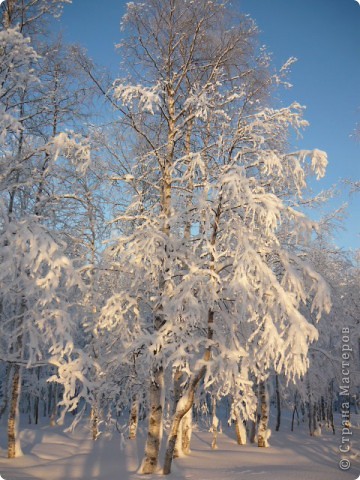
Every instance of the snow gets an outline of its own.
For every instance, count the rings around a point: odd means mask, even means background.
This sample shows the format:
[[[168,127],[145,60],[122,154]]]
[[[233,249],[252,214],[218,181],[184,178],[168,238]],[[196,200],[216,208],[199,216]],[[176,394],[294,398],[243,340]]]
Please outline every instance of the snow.
[[[121,83],[117,83],[114,87],[114,92],[115,98],[120,100],[126,105],[132,106],[135,99],[139,102],[139,109],[151,113],[153,116],[154,110],[161,102],[159,94],[159,87],[160,86],[156,85],[152,88],[147,88],[140,85],[133,86],[129,85],[125,85]]]
[[[25,455],[21,459],[6,461],[6,442],[2,442],[0,473],[17,478],[85,478],[137,478],[147,424],[136,441],[124,443],[123,434],[101,435],[93,444],[88,423],[88,404],[109,417],[138,397],[144,411],[155,406],[159,415],[150,416],[149,442],[156,451],[155,431],[169,420],[159,407],[173,401],[169,379],[175,370],[183,375],[185,392],[177,407],[178,411],[189,398],[190,386],[199,383],[198,368],[205,373],[200,386],[215,399],[230,396],[233,410],[243,421],[253,417],[256,410],[256,380],[262,382],[276,371],[284,380],[297,379],[296,389],[288,386],[287,397],[309,402],[309,412],[316,412],[318,400],[331,405],[340,379],[340,368],[323,367],[324,357],[314,359],[313,343],[320,338],[321,350],[335,354],[339,340],[332,330],[349,318],[358,319],[355,308],[340,302],[327,329],[314,321],[330,311],[330,291],[321,276],[305,261],[314,224],[299,209],[308,202],[306,188],[309,174],[322,179],[327,165],[326,153],[316,149],[286,153],[289,128],[299,132],[309,124],[302,118],[304,107],[297,103],[281,109],[268,108],[251,84],[269,63],[267,54],[249,62],[250,73],[233,77],[233,70],[241,73],[248,55],[235,45],[240,38],[251,45],[255,26],[250,22],[232,33],[222,29],[221,3],[206,2],[173,2],[182,9],[174,16],[174,31],[162,11],[157,25],[148,5],[130,2],[123,22],[141,26],[138,40],[126,34],[124,39],[139,62],[128,79],[117,79],[105,96],[118,106],[119,120],[109,130],[121,128],[111,140],[99,125],[98,139],[85,135],[85,124],[75,121],[75,131],[58,132],[67,125],[67,108],[81,105],[58,97],[57,68],[54,77],[52,122],[35,128],[33,122],[43,109],[36,106],[40,92],[48,91],[44,63],[16,28],[0,32],[0,154],[1,211],[0,328],[0,355],[3,371],[14,363],[25,364],[23,406],[42,395],[40,385],[50,379],[59,386],[62,411],[57,428],[23,426],[20,437]],[[267,451],[252,445],[237,447],[233,430],[217,431],[224,419],[213,415],[212,439],[208,427],[195,431],[192,455],[175,462],[173,478],[239,479],[251,476],[279,478],[340,478],[336,465],[340,440],[316,424],[314,438],[309,438],[305,427],[289,437],[289,426],[273,436]],[[39,1],[44,15],[66,0]],[[149,379],[158,382],[156,402],[146,397]],[[30,367],[38,366],[53,365],[39,372],[34,393]],[[105,179],[110,172],[111,183],[121,180],[125,190],[109,189]],[[116,152],[119,168],[105,155],[101,161],[103,148]],[[168,61],[160,54],[165,48],[169,26],[171,40]],[[268,438],[273,429],[263,420],[260,431]],[[197,61],[211,50],[215,55],[214,62]],[[346,288],[356,283],[345,278],[345,298],[350,299],[353,293]],[[293,63],[292,58],[280,69],[280,80]],[[100,226],[114,214],[111,231]],[[190,27],[192,19],[199,18],[198,33]],[[343,382],[351,382],[346,370],[341,371]],[[107,250],[99,243],[111,237]],[[80,76],[70,89],[75,95]],[[343,325],[348,334],[355,322]],[[0,399],[6,399],[6,389],[2,387]],[[77,266],[88,272],[81,278]]]
[[[319,437],[312,437],[308,435],[306,422],[294,427],[294,433],[290,432],[290,414],[285,412],[280,432],[273,432],[271,446],[265,449],[249,444],[242,446],[236,444],[234,427],[223,427],[223,433],[218,432],[218,450],[211,450],[212,434],[204,429],[194,428],[190,455],[175,460],[169,480],[195,479],[200,480],[267,480],[271,478],[278,480],[354,480],[359,476],[360,468],[359,457],[351,459],[353,465],[349,471],[341,471],[338,466],[340,455],[338,449],[340,430],[334,435],[323,427],[323,434]],[[73,433],[64,433],[62,427],[48,427],[46,419],[42,419],[45,424],[37,426],[23,425],[21,436],[23,446],[24,456],[13,460],[6,459],[5,439],[3,435],[0,439],[0,475],[7,480],[135,480],[145,477],[138,473],[145,437],[145,424],[141,428],[138,440],[126,440],[124,448],[122,448],[122,436],[116,431],[112,434],[103,435],[95,442],[90,439],[92,435],[84,420]],[[353,427],[354,433],[352,450],[359,446],[359,427]],[[161,478],[157,475],[147,475],[146,479],[153,480]],[[4,428],[0,429],[4,436]]]

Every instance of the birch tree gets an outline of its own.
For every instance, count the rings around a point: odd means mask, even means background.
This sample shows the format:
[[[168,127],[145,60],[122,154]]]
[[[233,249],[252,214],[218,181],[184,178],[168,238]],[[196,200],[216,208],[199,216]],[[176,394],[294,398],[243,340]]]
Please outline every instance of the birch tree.
[[[45,33],[49,17],[58,17],[61,13],[64,4],[71,3],[71,0],[24,0],[20,2],[16,2],[16,0],[4,0],[1,10],[2,16],[2,24],[4,28],[14,27],[16,24],[18,27],[20,32],[26,36],[32,36],[41,35]]]
[[[173,227],[174,232],[184,227],[171,221],[172,198],[176,195],[177,201],[190,204],[185,195],[174,194],[174,183],[185,184],[184,190],[194,174],[197,160],[201,160],[197,152],[193,155],[190,150],[185,159],[183,147],[184,142],[190,147],[191,124],[199,112],[193,113],[196,93],[190,89],[199,81],[199,95],[202,91],[204,100],[217,76],[217,72],[223,62],[223,54],[230,56],[240,52],[240,44],[245,47],[246,41],[241,41],[239,31],[234,37],[234,47],[230,38],[224,40],[223,51],[217,53],[215,60],[210,59],[217,47],[205,34],[207,26],[214,25],[216,13],[221,11],[222,7],[213,5],[203,19],[205,4],[194,5],[171,2],[167,7],[170,20],[168,25],[161,11],[163,6],[153,1],[148,11],[151,17],[153,32],[147,30],[148,26],[144,22],[145,11],[141,11],[141,6],[130,4],[125,20],[142,38],[142,42],[136,44],[132,37],[124,48],[135,49],[134,54],[148,70],[146,74],[148,80],[145,85],[128,86],[122,82],[117,82],[114,89],[114,96],[123,102],[124,125],[132,131],[136,140],[140,137],[144,146],[143,177],[148,181],[154,179],[152,183],[153,198],[150,207],[152,211],[146,213],[149,222],[142,222],[149,231],[149,241],[156,242],[151,248],[156,260],[155,271],[148,271],[151,288],[155,288],[154,279],[159,282],[151,298],[155,332],[165,325],[164,312],[165,307],[164,302],[168,299],[173,288],[170,271],[173,263],[178,264],[182,261],[174,258],[181,255],[180,245],[170,244],[176,240],[171,231]],[[150,407],[156,417],[150,416],[149,422],[157,432],[149,432],[149,441],[146,448],[147,453],[142,471],[153,471],[157,465],[157,456],[161,432],[161,386],[163,382],[163,365],[155,348],[154,366],[150,391]],[[194,67],[194,48],[204,48],[203,66],[197,73]],[[188,178],[175,182],[176,168],[180,171],[184,169],[188,170]],[[180,50],[178,40],[188,28],[190,33],[182,37]],[[248,38],[252,35],[251,28],[245,27]],[[134,242],[141,241],[136,232],[133,236]],[[150,257],[143,259],[144,266],[149,263]],[[155,439],[155,448],[149,444],[151,439]],[[144,77],[143,73],[138,71],[136,76]],[[128,217],[134,206],[129,206]],[[194,23],[193,13],[199,20]],[[153,260],[149,265],[152,270],[154,264]],[[155,246],[160,241],[161,249]],[[166,44],[168,35],[171,43]],[[184,15],[178,15],[183,8]],[[138,204],[136,199],[133,205]]]
[[[129,344],[139,346],[145,363],[150,365],[149,430],[141,472],[153,473],[157,468],[162,426],[164,369],[184,370],[187,377],[182,397],[178,400],[169,434],[164,471],[169,474],[181,419],[192,407],[197,386],[202,380],[206,389],[216,382],[223,395],[232,394],[245,419],[251,417],[254,407],[250,375],[261,377],[271,367],[293,379],[305,373],[308,366],[308,345],[317,338],[316,328],[301,314],[301,306],[309,303],[317,318],[330,307],[328,290],[320,275],[290,248],[291,244],[306,242],[316,225],[295,207],[306,186],[307,175],[315,174],[319,179],[324,175],[327,162],[325,153],[319,150],[294,152],[287,147],[290,128],[298,132],[308,124],[302,117],[302,107],[297,103],[278,109],[269,106],[268,96],[290,66],[291,60],[275,75],[269,75],[269,57],[256,49],[256,26],[247,16],[234,20],[225,4],[206,1],[171,0],[167,3],[153,0],[145,4],[130,3],[123,22],[127,34],[121,46],[131,60],[128,76],[115,82],[111,101],[118,111],[129,142],[128,151],[134,151],[134,166],[122,180],[134,188],[131,202],[115,218],[124,234],[110,247],[115,263],[131,280],[125,291],[119,291],[103,309],[101,328],[113,328],[115,321],[124,328],[131,319],[139,334]],[[145,202],[135,187],[140,180],[149,183],[150,198]],[[138,155],[135,146],[141,138],[142,150]],[[284,231],[291,232],[284,243]]]
[[[71,261],[64,255],[65,245],[60,241],[54,239],[54,220],[43,206],[50,193],[49,186],[59,181],[59,165],[72,164],[78,172],[85,167],[89,159],[89,151],[79,136],[61,132],[57,129],[65,119],[64,112],[70,113],[74,97],[70,93],[68,104],[64,104],[60,91],[61,80],[57,68],[51,69],[50,50],[48,58],[44,61],[33,49],[36,37],[44,34],[38,22],[61,8],[62,1],[44,2],[40,1],[16,3],[10,0],[4,4],[3,28],[0,32],[1,78],[0,119],[2,144],[0,153],[1,171],[0,195],[1,211],[1,239],[0,253],[3,265],[1,280],[2,287],[1,302],[1,324],[2,338],[1,359],[8,364],[9,395],[8,438],[8,454],[11,458],[21,453],[17,437],[18,410],[23,369],[49,363],[51,356],[55,359],[68,357],[73,346],[72,325],[69,314],[72,302],[72,292],[82,284]],[[52,85],[50,100],[45,101],[45,77],[52,74],[54,82],[48,81],[46,86]],[[52,191],[52,205],[54,209],[54,196]],[[67,298],[62,294],[69,289]]]

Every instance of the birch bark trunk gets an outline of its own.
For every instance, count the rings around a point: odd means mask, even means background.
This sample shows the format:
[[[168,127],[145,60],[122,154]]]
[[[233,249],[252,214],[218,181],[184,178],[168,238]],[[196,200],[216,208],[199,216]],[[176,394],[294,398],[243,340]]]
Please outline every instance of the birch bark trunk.
[[[166,450],[164,463],[163,474],[167,475],[171,473],[171,467],[180,424],[182,419],[189,411],[193,406],[195,394],[198,385],[204,376],[206,371],[206,365],[203,365],[198,371],[194,373],[190,380],[188,387],[185,393],[178,403],[173,417]],[[208,339],[212,341],[213,335],[214,311],[209,310],[208,315]],[[204,362],[208,362],[210,359],[211,351],[209,347],[204,354]]]
[[[260,412],[260,420],[258,430],[258,446],[263,448],[269,446],[268,439],[270,435],[270,431],[268,430],[269,412],[269,400],[268,393],[265,381],[261,381],[259,384],[259,390]]]
[[[129,424],[129,439],[131,439],[132,440],[136,438],[139,416],[139,403],[136,395],[134,395],[132,401]]]
[[[141,468],[141,473],[146,474],[150,474],[155,473],[158,467],[158,461],[162,432],[163,408],[163,393],[164,375],[162,367],[158,367],[150,384],[150,409],[148,431],[145,449],[145,456]]]
[[[204,365],[193,377],[186,392],[183,397],[179,401],[173,418],[169,435],[168,440],[167,449],[165,455],[164,465],[163,472],[164,475],[170,474],[173,457],[180,423],[185,414],[192,408],[196,389],[199,383],[205,374],[206,368]]]
[[[172,415],[175,415],[177,405],[181,397],[181,386],[183,375],[181,371],[177,370],[174,375],[174,402],[173,406]],[[178,433],[174,451],[174,458],[182,457],[183,452],[182,446],[183,440],[183,431],[182,427],[183,423],[183,419],[179,425]]]
[[[235,413],[235,428],[237,441],[238,445],[246,445],[247,441],[246,434],[246,429],[244,425],[243,421],[239,413]]]
[[[141,470],[143,474],[154,474],[158,466],[158,460],[162,434],[163,406],[163,394],[164,374],[162,365],[157,365],[153,371],[153,376],[150,387],[150,410],[148,432],[145,448],[145,455],[143,460]],[[169,82],[167,89],[168,125],[166,152],[166,157],[162,166],[161,212],[163,219],[162,231],[168,238],[170,235],[171,200],[172,198],[172,179],[171,168],[174,156],[175,140],[176,129],[175,126],[175,93],[170,80],[171,62],[169,62],[168,68]],[[171,288],[169,284],[165,279],[169,267],[164,260],[163,273],[159,288],[165,298],[171,295]],[[159,330],[163,325],[166,320],[163,317],[163,306],[161,302],[155,315],[155,320],[154,324],[155,330]],[[165,246],[166,257],[168,254],[167,247]]]
[[[19,434],[18,430],[19,424],[19,407],[21,388],[21,367],[18,365],[14,365],[13,369],[11,385],[11,396],[8,420],[8,458],[10,459],[15,458],[22,455],[22,453],[18,436]]]
[[[92,439],[95,440],[98,438],[99,432],[99,427],[98,429],[99,423],[99,416],[98,409],[97,405],[93,405],[91,408],[90,419],[91,419],[91,423]]]
[[[182,452],[186,455],[190,454],[190,448],[192,432],[192,408],[189,409],[189,410],[184,416],[182,420],[182,429],[181,427],[182,435]]]
[[[22,367],[18,364],[13,364],[10,387],[10,403],[8,417],[8,458],[14,458],[22,455],[19,437],[19,432],[20,414],[19,410],[22,378]],[[23,355],[23,320],[26,307],[26,302],[24,296],[21,300],[19,308],[19,316],[13,329],[19,328],[20,332],[16,340],[14,350],[21,359]]]
[[[210,360],[211,354],[211,347],[209,347],[205,350],[204,359],[205,364],[190,378],[189,385],[186,392],[177,405],[173,418],[166,451],[164,463],[163,474],[166,475],[171,473],[171,467],[180,423],[185,414],[192,408],[194,402],[195,392],[206,371],[206,363]],[[222,194],[220,193],[218,206],[217,207],[212,228],[211,243],[213,247],[215,246],[218,232],[220,219],[222,212]],[[211,341],[213,339],[214,327],[214,311],[209,308],[207,323],[207,339]],[[210,270],[215,271],[215,260],[213,254],[211,254]]]
[[[212,404],[212,430],[213,438],[211,446],[212,449],[217,449],[217,438],[219,421],[218,417],[216,415],[216,406],[217,402],[215,397],[213,397]]]
[[[183,443],[183,420],[185,417],[185,415],[181,421],[180,421],[177,434],[174,451],[173,458],[178,458],[183,456],[182,441]]]

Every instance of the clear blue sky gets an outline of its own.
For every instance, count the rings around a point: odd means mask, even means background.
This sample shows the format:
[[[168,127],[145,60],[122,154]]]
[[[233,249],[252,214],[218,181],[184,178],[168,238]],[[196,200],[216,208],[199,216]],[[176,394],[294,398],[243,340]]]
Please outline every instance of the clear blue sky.
[[[329,162],[327,177],[314,186],[317,191],[328,188],[344,178],[360,180],[360,142],[356,142],[350,136],[360,119],[360,5],[354,0],[232,0],[233,9],[248,13],[255,20],[261,32],[260,43],[266,45],[273,54],[274,65],[280,67],[291,55],[299,60],[293,67],[289,80],[293,85],[292,89],[281,92],[281,101],[285,104],[295,101],[307,106],[305,117],[311,125],[304,133],[304,138],[298,142],[297,147],[310,149],[317,148],[327,151]],[[119,25],[127,4],[122,0],[73,0],[72,4],[65,7],[63,15],[59,22],[67,41],[80,43],[86,47],[90,56],[99,64],[111,65],[114,72],[121,59],[115,52],[115,44],[119,42],[121,37]],[[331,202],[331,208],[337,208],[345,201],[349,202],[348,217],[344,224],[346,230],[337,232],[335,240],[338,245],[345,248],[360,248],[360,192],[350,197],[343,191],[339,198]]]

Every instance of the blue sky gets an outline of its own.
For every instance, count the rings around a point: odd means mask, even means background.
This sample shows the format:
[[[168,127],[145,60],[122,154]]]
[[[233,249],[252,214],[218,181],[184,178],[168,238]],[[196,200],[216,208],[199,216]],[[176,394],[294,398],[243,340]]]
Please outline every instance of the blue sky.
[[[296,147],[309,149],[318,148],[327,151],[329,162],[327,177],[313,186],[316,191],[328,188],[345,178],[360,180],[360,142],[356,142],[351,136],[356,124],[360,122],[360,6],[355,0],[232,0],[233,9],[249,14],[256,22],[261,31],[260,40],[272,53],[275,66],[280,67],[290,56],[299,59],[293,67],[289,80],[294,85],[291,90],[281,91],[279,101],[285,104],[295,101],[307,106],[305,116],[311,125],[304,133],[303,139],[297,141]],[[67,41],[80,43],[86,47],[90,56],[99,64],[111,65],[114,72],[121,59],[115,52],[115,44],[120,41],[121,35],[119,27],[126,3],[122,0],[73,0],[72,4],[65,7],[59,23]],[[345,201],[349,203],[348,216],[344,223],[345,230],[339,230],[335,237],[336,244],[344,248],[360,248],[360,193],[350,196],[343,190],[337,199],[330,202],[331,208],[337,208]]]

